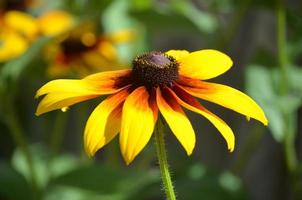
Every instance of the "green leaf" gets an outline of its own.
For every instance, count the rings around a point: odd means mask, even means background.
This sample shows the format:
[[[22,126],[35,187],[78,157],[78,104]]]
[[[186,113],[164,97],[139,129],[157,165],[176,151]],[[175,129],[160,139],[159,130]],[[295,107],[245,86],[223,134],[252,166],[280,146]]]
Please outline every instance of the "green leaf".
[[[102,23],[107,34],[109,35],[112,33],[118,32],[125,29],[133,31],[135,36],[131,41],[116,45],[122,63],[130,63],[135,56],[143,51],[147,51],[146,36],[146,32],[145,27],[138,23],[133,17],[129,15],[130,1],[123,1],[117,0],[112,3],[104,12],[102,16]]]
[[[32,199],[30,186],[24,177],[10,166],[8,164],[1,162],[0,165],[0,198],[8,199],[21,200],[28,199]]]
[[[56,186],[51,188],[47,191],[46,195],[45,200],[56,200],[60,199],[73,200],[88,200],[86,199],[93,200],[100,200],[98,199],[105,200],[122,200],[126,198],[122,195],[118,194],[113,194],[105,195],[90,191],[79,188],[64,186]]]
[[[182,15],[175,12],[160,11],[152,10],[146,10],[142,11],[131,11],[130,14],[147,27],[148,30],[154,32],[159,30],[173,30],[177,29],[178,30],[195,31],[199,31],[199,30],[192,21]]]
[[[295,93],[300,96],[302,96],[302,71],[301,67],[295,66],[290,66],[288,74],[289,75],[288,79],[290,82],[290,86],[294,93]],[[301,43],[302,45],[302,42]]]
[[[46,186],[49,176],[48,172],[48,168],[45,164],[45,161],[47,157],[44,151],[39,147],[35,146],[31,146],[30,151],[32,158],[33,165],[36,175],[37,179],[37,183],[40,188],[42,188]],[[12,157],[12,164],[16,170],[24,176],[29,182],[30,180],[30,172],[27,161],[25,155],[20,149],[16,149]]]
[[[56,157],[51,158],[48,150],[44,147],[40,145],[30,145],[30,151],[32,158],[33,164],[37,179],[38,186],[41,188],[45,188],[49,182],[50,178],[54,178],[61,175],[66,173],[76,168],[79,161],[77,161],[76,157],[68,154],[62,154]],[[29,182],[30,178],[30,171],[24,153],[18,149],[14,153],[12,157],[12,164],[16,170],[24,176]]]
[[[281,95],[280,92],[281,84],[284,84],[282,80],[282,75],[279,69],[268,69],[264,67],[255,65],[250,65],[246,72],[246,85],[247,91],[260,105],[263,109],[269,121],[269,127],[275,140],[279,142],[282,142],[284,138],[284,133],[285,125],[284,114],[293,115],[302,104],[302,70],[292,67],[288,68],[288,85],[288,95]]]
[[[116,169],[105,165],[84,165],[74,156],[66,154],[62,154],[52,158],[45,147],[38,145],[29,146],[37,179],[38,187],[47,191],[46,199],[73,199],[77,200],[92,199],[106,199],[110,200],[127,199],[135,199],[138,195],[144,197],[150,186],[160,184],[160,178],[158,170],[139,171],[127,168],[128,169],[120,168]],[[16,171],[24,176],[29,182],[30,178],[30,172],[23,152],[17,149],[14,153],[12,159],[12,164]]]
[[[276,97],[275,90],[273,84],[272,76],[271,72],[267,69],[263,67],[256,65],[249,65],[246,71],[246,86],[248,93],[261,102],[270,101],[271,99]]]
[[[133,195],[140,190],[145,187],[155,182],[159,182],[159,175],[158,171],[149,170],[144,172],[142,171],[135,171],[127,169],[115,169],[109,166],[103,165],[93,165],[91,166],[81,167],[54,179],[51,184],[80,188],[86,190],[97,192],[101,194],[122,194],[128,197]]]
[[[198,199],[209,199],[214,200],[227,199],[231,200],[238,199],[245,199],[245,196],[240,178],[236,176],[230,172],[226,171],[227,172],[220,173],[205,166],[200,163],[193,163],[195,164],[187,165],[186,169],[181,169],[188,172],[182,175],[176,173],[174,178],[175,182],[175,186],[179,199],[193,200]]]
[[[271,72],[273,75],[274,84],[278,88],[282,88],[282,84],[287,84],[287,94],[285,95],[278,95],[277,90],[276,91],[278,97],[276,102],[280,108],[281,108],[283,113],[285,113],[289,114],[297,111],[302,102],[302,70],[297,67],[293,66],[287,66],[286,71],[286,79],[289,83],[284,83],[284,72],[276,69]]]
[[[130,0],[131,2],[132,7],[133,7],[138,10],[142,10],[151,8],[152,6],[153,1],[151,0]]]
[[[201,32],[209,34],[214,32],[218,27],[218,22],[217,18],[213,15],[205,11],[198,9],[193,5],[191,1],[179,0],[175,0],[168,4],[161,6],[147,7],[143,10],[141,9],[137,9],[130,12],[132,16],[133,16],[146,25],[147,29],[152,31],[165,30],[181,30]]]
[[[284,123],[282,111],[280,107],[277,102],[278,98],[279,98],[275,90],[272,74],[270,70],[260,66],[252,65],[247,68],[246,73],[246,83],[247,93],[260,104],[264,111],[269,121],[269,127],[275,140],[279,142],[283,141],[284,136],[283,134],[285,125]]]
[[[193,23],[194,23],[197,28],[202,32],[208,33],[206,34],[213,33],[218,27],[218,21],[215,17],[215,16],[208,13],[197,8],[193,5],[191,1],[178,0],[173,3],[174,9],[187,18]]]

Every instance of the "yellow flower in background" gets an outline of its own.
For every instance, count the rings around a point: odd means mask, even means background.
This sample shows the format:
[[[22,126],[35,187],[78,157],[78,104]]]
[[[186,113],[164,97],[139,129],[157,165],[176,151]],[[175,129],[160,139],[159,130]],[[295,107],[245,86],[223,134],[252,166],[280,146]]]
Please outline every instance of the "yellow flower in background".
[[[123,30],[110,34],[98,33],[96,23],[91,21],[89,22],[83,22],[66,34],[57,37],[56,41],[52,43],[46,48],[45,55],[50,65],[48,69],[48,74],[53,77],[67,75],[65,74],[75,73],[81,76],[84,76],[93,72],[112,69],[112,66],[119,66],[119,60],[117,50],[115,45],[120,43],[127,42],[133,39],[133,32],[129,30]]]
[[[26,14],[26,10],[32,6],[34,2],[35,1],[29,0],[5,0],[0,2],[0,23],[3,29],[9,29],[15,31],[26,38],[27,39],[31,40],[35,38],[39,32],[36,20],[33,16],[27,13]]]
[[[51,37],[56,36],[60,34],[62,34],[66,32],[75,26],[76,21],[74,17],[70,14],[67,12],[60,10],[53,10],[43,13],[38,19],[38,25],[41,33],[45,36]]]
[[[52,37],[57,36],[66,32],[70,30],[75,24],[76,19],[66,12],[58,10],[47,11],[40,16],[36,18],[22,11],[14,10],[9,10],[0,15],[0,24],[4,31],[9,32],[13,34],[13,36],[2,36],[0,39],[0,50],[2,54],[0,61],[4,62],[18,57],[25,53],[31,43],[41,36]],[[13,40],[18,43],[16,47],[7,45],[11,45]],[[19,46],[26,47],[27,48],[22,48]],[[3,35],[8,33],[2,33]],[[23,45],[26,43],[27,45]]]
[[[51,65],[48,72],[52,76],[65,75],[73,71],[72,68],[84,75],[100,69],[108,70],[107,66],[118,65],[118,59],[115,44],[122,43],[130,40],[134,37],[132,31],[124,30],[111,34],[99,34],[94,23],[82,23],[78,24],[76,17],[65,11],[61,10],[48,10],[36,17],[25,12],[37,1],[27,0],[20,0],[16,1],[1,1],[0,6],[0,23],[1,29],[13,32],[15,37],[0,37],[0,49],[2,56],[0,61],[3,62],[19,57],[27,50],[31,43],[40,37],[44,36],[49,37],[56,37],[57,44],[49,45],[47,58]],[[20,45],[16,47],[8,47],[9,44],[12,44],[12,39],[16,40],[16,34],[19,34],[18,39]],[[21,39],[23,39],[23,44],[27,43],[26,48],[20,48],[21,43]],[[5,40],[10,38],[10,42]]]
[[[0,12],[3,12],[12,10],[25,11],[27,8],[32,6],[37,1],[33,0],[1,0],[0,3]]]
[[[74,80],[62,79],[51,81],[40,88],[37,92],[36,97],[45,95],[39,104],[36,112],[36,116],[57,109],[65,109],[74,104],[103,95],[110,95],[95,108],[87,122],[84,135],[84,144],[86,153],[92,157],[95,153],[119,134],[120,148],[125,161],[128,165],[145,146],[151,138],[158,116],[158,109],[174,134],[186,151],[189,156],[195,147],[195,134],[191,124],[182,107],[197,113],[208,119],[218,130],[226,141],[229,150],[233,151],[235,143],[234,135],[231,129],[224,121],[201,105],[195,97],[215,103],[235,111],[249,118],[254,118],[267,126],[268,122],[262,109],[249,97],[236,89],[223,85],[204,81],[220,75],[227,71],[232,65],[232,61],[227,55],[215,50],[201,50],[190,53],[186,51],[172,50],[165,53],[155,52],[144,54],[135,58],[132,65],[132,69],[97,73],[86,77],[80,80]]]
[[[29,47],[30,43],[34,41],[38,34],[38,27],[36,26],[35,19],[29,15],[25,13],[18,11],[9,11],[0,16],[0,24],[1,28],[0,33],[0,62],[5,62],[18,57],[22,55],[26,52]]]
[[[25,12],[26,8],[31,5],[32,1],[20,0],[22,1],[0,1],[0,28],[1,26],[0,33],[0,62],[5,62],[12,59],[19,57],[21,55],[28,49],[30,41],[34,40],[38,33],[38,29],[35,18]]]
[[[38,28],[36,19],[32,16],[26,13],[18,11],[7,11],[2,17],[3,22],[4,26],[6,29],[10,29],[15,31],[29,40],[32,40],[36,38],[39,32],[39,28]]]
[[[21,55],[27,50],[28,46],[28,42],[22,37],[14,32],[8,31],[9,30],[5,31],[0,31],[0,62],[4,62],[11,59],[15,58]]]

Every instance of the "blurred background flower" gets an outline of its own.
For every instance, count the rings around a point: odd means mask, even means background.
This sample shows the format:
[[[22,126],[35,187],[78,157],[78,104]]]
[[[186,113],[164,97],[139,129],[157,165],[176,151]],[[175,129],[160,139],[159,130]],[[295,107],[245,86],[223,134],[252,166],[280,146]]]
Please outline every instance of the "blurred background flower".
[[[100,99],[87,103],[82,103],[66,112],[54,112],[38,118],[33,115],[38,102],[34,100],[35,91],[52,78],[79,78],[94,72],[129,67],[134,56],[152,50],[165,52],[169,49],[186,49],[190,51],[211,48],[227,53],[234,60],[234,67],[225,75],[214,79],[214,81],[231,85],[249,94],[264,110],[270,123],[267,129],[254,122],[242,123],[241,116],[211,106],[202,101],[208,107],[224,119],[232,127],[238,142],[233,153],[229,153],[224,147],[224,143],[210,123],[189,112],[188,115],[196,132],[196,149],[189,159],[174,138],[167,139],[168,154],[175,185],[179,199],[299,199],[302,195],[302,135],[301,131],[302,77],[302,18],[301,13],[302,5],[300,0],[283,1],[279,0],[260,1],[256,0],[210,0],[206,1],[192,0],[70,0],[0,0],[0,185],[0,199],[70,199],[75,200],[98,199],[163,199],[153,145],[148,145],[129,168],[125,166],[119,154],[118,142],[114,140],[92,160],[86,158],[82,150],[82,134],[86,120]]]
[[[91,73],[110,69],[119,68],[121,64],[119,59],[116,45],[120,43],[129,42],[134,39],[134,32],[129,30],[120,30],[116,32],[106,34],[102,31],[102,27],[98,27],[98,24],[89,20],[85,20],[66,33],[55,38],[53,42],[48,45],[45,50],[45,55],[47,60],[50,64],[48,70],[48,74],[53,77],[57,77],[74,73],[81,77],[82,77]],[[101,29],[101,31],[97,30]]]
[[[1,27],[0,32],[0,40],[1,44],[0,49],[0,62],[6,61],[12,59],[21,55],[27,50],[29,41],[33,40],[38,34],[38,29],[37,24],[35,18],[25,11],[30,7],[32,2],[24,0],[20,1],[11,0],[7,1],[1,1],[0,8],[0,23]]]

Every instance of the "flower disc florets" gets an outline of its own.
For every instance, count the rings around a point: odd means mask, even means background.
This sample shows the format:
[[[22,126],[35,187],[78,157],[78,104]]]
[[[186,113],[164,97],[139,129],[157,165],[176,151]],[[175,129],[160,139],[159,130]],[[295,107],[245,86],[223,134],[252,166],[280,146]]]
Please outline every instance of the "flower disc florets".
[[[67,55],[77,55],[86,51],[89,50],[94,47],[93,45],[89,46],[85,45],[80,39],[72,38],[68,38],[62,42],[61,45],[62,48],[64,53]]]
[[[5,10],[10,11],[8,10],[13,10],[24,11],[26,9],[27,5],[28,2],[25,0],[7,0],[5,1],[1,1],[0,6],[1,7]]]
[[[176,60],[172,57],[160,52],[151,52],[139,56],[134,59],[132,72],[133,74],[133,79],[134,83],[138,85],[142,85],[150,89],[151,88],[161,86],[159,87],[171,86],[178,77],[179,76],[178,71],[178,64]]]

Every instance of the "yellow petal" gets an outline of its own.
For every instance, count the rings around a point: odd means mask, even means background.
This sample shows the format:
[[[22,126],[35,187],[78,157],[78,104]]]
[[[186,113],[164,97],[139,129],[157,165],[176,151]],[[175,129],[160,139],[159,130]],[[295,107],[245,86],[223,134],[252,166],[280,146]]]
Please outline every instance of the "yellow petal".
[[[81,35],[81,40],[82,44],[83,44],[87,47],[91,47],[96,44],[97,39],[95,34],[91,32],[85,32],[87,33],[83,33],[82,37]]]
[[[53,78],[59,77],[63,77],[70,74],[73,69],[68,66],[68,64],[64,64],[57,61],[54,61],[50,59],[49,60],[50,65],[47,68],[47,73],[48,77]]]
[[[247,95],[235,89],[228,86],[214,83],[203,82],[196,80],[188,79],[184,79],[178,82],[183,85],[181,86],[185,91],[194,96],[203,99],[220,105],[235,111],[241,114],[246,116],[248,118],[253,118],[261,122],[265,125],[267,125],[268,121],[263,111],[259,105]]]
[[[109,97],[97,106],[90,116],[87,122],[84,134],[84,144],[86,153],[90,156],[93,156],[95,153],[97,151],[112,140],[117,134],[120,130],[120,126],[121,110],[122,109],[121,105],[129,94],[128,90],[123,90]]]
[[[174,99],[170,98],[168,100],[164,99],[161,92],[159,88],[157,88],[156,94],[156,98],[157,104],[159,109],[166,121],[169,126],[176,137],[182,145],[186,151],[188,155],[191,155],[193,150],[195,146],[195,134],[192,126],[189,120],[178,103]]]
[[[43,34],[50,37],[58,35],[63,33],[71,29],[75,24],[75,20],[73,16],[66,12],[58,10],[52,10],[54,11],[49,11],[40,16],[38,20],[39,26]]]
[[[130,77],[131,71],[132,70],[127,69],[125,70],[121,70],[111,71],[96,73],[88,76],[83,79],[89,81],[96,83],[102,82],[100,83],[107,82],[113,84],[117,84],[117,81],[121,80],[119,79],[124,79],[124,80],[121,81],[125,81],[125,77],[126,79]]]
[[[40,102],[38,106],[35,114],[38,116],[44,113],[55,110],[64,108],[86,100],[98,97],[100,95],[85,94],[87,95],[82,94],[72,93],[50,93],[52,94],[47,94]]]
[[[124,30],[120,30],[112,33],[109,33],[107,37],[108,37],[108,39],[114,43],[115,43],[115,44],[128,42],[134,39],[135,37],[136,36],[134,31],[130,29],[122,29]]]
[[[37,35],[38,31],[38,27],[37,22],[35,18],[23,12],[17,11],[8,11],[10,12],[6,12],[4,16],[4,23],[9,27],[25,35],[27,38],[32,39]]]
[[[87,80],[86,79],[80,80],[66,80],[63,79],[51,81],[40,88],[37,92],[36,97],[43,95],[47,94],[46,95],[39,104],[35,115],[40,115],[47,112],[65,107],[69,107],[69,106],[79,102],[87,100],[105,94],[111,94],[119,91],[124,88],[119,88],[110,80],[106,82],[105,80],[98,82]]]
[[[205,108],[194,98],[190,95],[179,88],[175,87],[172,92],[170,88],[169,90],[172,96],[176,99],[178,103],[186,108],[203,116],[211,122],[218,130],[222,135],[226,141],[227,143],[228,148],[231,153],[234,149],[235,143],[235,138],[233,132],[229,126],[221,119],[217,116]]]
[[[49,82],[44,85],[37,91],[36,96],[37,97],[47,94],[56,93],[60,93],[60,94],[64,93],[69,94],[75,93],[73,94],[79,95],[84,94],[82,95],[89,94],[104,94],[102,90],[102,88],[99,88],[94,85],[89,83],[89,82],[81,80],[57,79],[59,80],[54,80]]]
[[[149,96],[148,92],[145,87],[142,86],[133,91],[128,97],[125,102],[123,107],[120,137],[120,146],[123,157],[127,164],[130,164],[137,155],[143,149],[150,139],[156,122],[156,118],[153,111],[151,106],[149,103]]]
[[[36,97],[51,93],[74,93],[77,95],[84,94],[82,95],[91,94],[97,95],[104,94],[111,94],[116,92],[122,89],[128,82],[124,81],[123,77],[127,77],[131,70],[119,70],[117,71],[111,71],[98,73],[87,76],[81,80],[61,79],[51,81],[47,83],[38,90],[36,94]]]
[[[166,54],[170,56],[171,56],[177,60],[179,60],[189,55],[189,52],[185,50],[169,50],[169,51],[164,54]]]
[[[233,63],[229,56],[223,53],[216,50],[208,49],[206,50],[202,50],[193,52],[183,58],[177,59],[179,63],[179,73],[184,76],[203,80],[210,79],[220,75],[229,70]]]
[[[117,60],[117,49],[113,44],[111,41],[103,40],[101,40],[98,44],[97,49],[98,53],[100,53],[105,59],[110,60]]]
[[[27,50],[28,46],[28,44],[26,40],[24,40],[24,38],[17,34],[13,32],[5,32],[2,34],[1,32],[0,37],[0,62],[8,61],[9,60],[17,57],[21,55]]]

